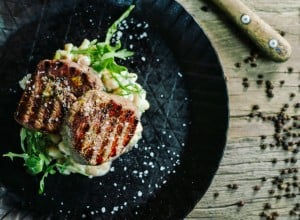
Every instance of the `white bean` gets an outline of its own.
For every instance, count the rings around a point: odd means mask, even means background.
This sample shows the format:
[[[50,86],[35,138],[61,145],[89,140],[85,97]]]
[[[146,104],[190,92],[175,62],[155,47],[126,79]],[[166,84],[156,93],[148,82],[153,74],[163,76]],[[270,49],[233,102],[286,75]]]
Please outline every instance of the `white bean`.
[[[82,43],[79,47],[79,49],[87,49],[89,47],[90,43],[90,41],[86,39],[84,39]]]
[[[83,55],[79,55],[77,62],[78,64],[86,66],[90,66],[91,62],[91,59],[87,56]]]

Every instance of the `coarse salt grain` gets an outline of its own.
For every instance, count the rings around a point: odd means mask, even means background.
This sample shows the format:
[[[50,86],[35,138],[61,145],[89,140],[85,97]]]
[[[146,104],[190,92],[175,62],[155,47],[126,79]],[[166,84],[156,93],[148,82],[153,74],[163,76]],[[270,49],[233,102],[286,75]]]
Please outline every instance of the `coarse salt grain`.
[[[143,194],[141,191],[138,191],[138,195],[140,198]]]

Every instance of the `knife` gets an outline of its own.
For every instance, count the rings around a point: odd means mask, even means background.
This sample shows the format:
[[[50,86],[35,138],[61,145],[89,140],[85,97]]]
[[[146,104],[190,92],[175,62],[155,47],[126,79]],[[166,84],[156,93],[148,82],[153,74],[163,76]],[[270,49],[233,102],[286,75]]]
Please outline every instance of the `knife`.
[[[292,50],[290,45],[287,40],[283,38],[280,34],[264,21],[244,4],[239,0],[211,0],[217,7],[224,11],[227,16],[240,28],[244,31],[255,44],[269,57],[275,61],[282,62],[287,60],[291,55]]]

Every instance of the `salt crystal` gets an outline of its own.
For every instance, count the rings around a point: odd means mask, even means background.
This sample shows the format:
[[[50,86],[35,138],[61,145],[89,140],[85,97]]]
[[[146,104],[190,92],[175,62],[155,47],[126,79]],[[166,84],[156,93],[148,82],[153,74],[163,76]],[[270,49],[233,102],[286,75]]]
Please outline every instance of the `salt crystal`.
[[[140,191],[138,191],[138,196],[141,197],[143,193]]]

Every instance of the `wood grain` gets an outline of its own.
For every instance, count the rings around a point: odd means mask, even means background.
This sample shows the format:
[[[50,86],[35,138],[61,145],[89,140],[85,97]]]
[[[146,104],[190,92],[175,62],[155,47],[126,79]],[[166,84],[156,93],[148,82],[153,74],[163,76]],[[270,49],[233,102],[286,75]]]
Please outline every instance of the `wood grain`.
[[[210,39],[218,54],[227,78],[227,83],[230,99],[230,125],[228,133],[228,141],[220,167],[209,189],[206,194],[186,219],[260,219],[260,214],[264,209],[265,203],[270,203],[273,207],[266,213],[279,212],[279,219],[299,219],[299,211],[291,215],[290,211],[294,208],[295,204],[300,202],[300,189],[295,187],[289,192],[277,189],[277,186],[272,184],[274,177],[278,176],[283,169],[300,168],[300,154],[285,151],[281,148],[276,147],[263,150],[260,147],[262,141],[260,135],[266,135],[265,144],[273,142],[274,126],[270,121],[264,121],[256,118],[252,119],[248,116],[254,103],[259,105],[262,113],[266,115],[273,115],[280,111],[281,107],[285,104],[289,104],[287,114],[300,116],[300,110],[296,110],[293,106],[300,101],[299,87],[300,81],[300,1],[296,0],[256,0],[242,1],[251,9],[274,28],[285,32],[285,38],[290,42],[293,52],[289,60],[283,63],[276,63],[262,56],[255,61],[258,67],[253,67],[248,63],[244,63],[244,59],[248,58],[254,47],[246,37],[215,7],[209,1],[201,0],[178,0],[201,26]],[[263,81],[270,80],[274,86],[274,97],[270,99],[266,95],[264,84],[260,86],[256,83],[259,74],[263,75]],[[297,176],[300,183],[300,172],[284,175],[284,181],[294,183],[293,177]],[[242,84],[243,78],[247,78],[250,85],[246,90]],[[238,189],[234,190],[228,189],[227,184],[237,183]],[[298,159],[296,163],[286,162],[284,160],[292,158]],[[239,207],[237,203],[242,200],[246,205]],[[257,185],[261,188],[258,192],[252,188]],[[287,198],[290,193],[294,193],[295,198]],[[235,63],[240,63],[242,67],[236,68]],[[282,195],[282,199],[276,199],[276,195]],[[292,132],[299,133],[299,129],[293,129]],[[266,181],[262,182],[261,177],[266,177]],[[295,93],[295,97],[290,98],[291,93]],[[293,68],[292,73],[287,70],[291,67]],[[274,158],[278,159],[276,163],[272,163]],[[282,79],[285,83],[280,86]],[[214,196],[217,191],[219,196]],[[274,195],[270,190],[274,189]]]
[[[224,11],[231,20],[251,39],[253,43],[257,45],[265,54],[273,60],[278,61],[286,61],[290,57],[291,53],[291,49],[290,45],[285,38],[284,38],[273,28],[258,16],[244,4],[239,0],[210,0],[213,2],[223,11]],[[248,23],[244,23],[241,18],[248,15]],[[278,43],[273,46],[269,43],[273,41]]]

